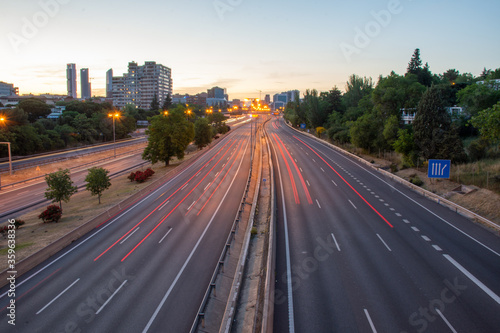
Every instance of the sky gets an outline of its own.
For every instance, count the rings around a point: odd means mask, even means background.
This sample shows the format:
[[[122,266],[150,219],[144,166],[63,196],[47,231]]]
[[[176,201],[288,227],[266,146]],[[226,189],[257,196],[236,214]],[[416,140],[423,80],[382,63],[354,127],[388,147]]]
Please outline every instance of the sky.
[[[452,68],[464,73],[481,74],[483,68],[495,69],[500,67],[500,1],[496,0],[354,0],[350,1],[330,0],[177,0],[30,0],[14,1],[0,0],[0,80],[18,86],[20,94],[39,93],[66,94],[66,63],[76,63],[78,78],[78,95],[80,95],[79,69],[90,68],[93,95],[105,96],[105,72],[112,67],[115,77],[125,73],[129,62],[155,61],[171,68],[174,93],[200,93],[214,86],[226,87],[230,98],[254,98],[294,89],[326,91],[336,86],[343,91],[350,74],[371,77],[376,81],[380,75],[387,76],[392,71],[403,75],[415,49],[419,47],[424,65],[427,61],[432,72],[438,74]]]

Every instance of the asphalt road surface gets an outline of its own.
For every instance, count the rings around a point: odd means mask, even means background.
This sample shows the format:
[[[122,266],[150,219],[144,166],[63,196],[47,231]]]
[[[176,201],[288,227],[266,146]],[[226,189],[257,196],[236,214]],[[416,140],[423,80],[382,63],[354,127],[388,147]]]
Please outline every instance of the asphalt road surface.
[[[40,178],[26,183],[16,185],[15,187],[4,187],[0,192],[0,223],[6,222],[10,218],[17,217],[32,209],[51,203],[51,200],[47,200],[44,196],[47,186],[44,178]],[[103,167],[110,171],[110,175],[112,176],[137,165],[144,163],[140,153],[132,152],[130,154],[119,156],[115,159],[109,160],[98,164],[94,164],[71,170],[71,178],[75,185],[82,188],[85,184],[85,178],[88,173],[88,169],[92,167]],[[78,163],[76,159],[74,163]]]
[[[246,124],[231,132],[179,174],[139,201],[48,260],[16,280],[15,297],[9,296],[7,287],[0,289],[0,332],[188,332],[196,318],[197,312],[238,210],[247,179],[250,166],[250,124]],[[6,308],[11,299],[15,299],[16,327],[10,326],[7,315],[10,310]]]
[[[265,126],[271,143],[276,176],[278,212],[276,286],[274,332],[500,332],[500,243],[498,237],[450,210],[426,199],[399,184],[394,183],[377,172],[286,126],[282,120],[276,118]]]

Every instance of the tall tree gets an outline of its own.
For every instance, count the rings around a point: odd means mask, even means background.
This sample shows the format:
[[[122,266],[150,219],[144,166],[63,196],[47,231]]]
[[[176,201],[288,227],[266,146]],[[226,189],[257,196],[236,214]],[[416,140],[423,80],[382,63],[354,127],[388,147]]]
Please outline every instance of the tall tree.
[[[162,110],[164,110],[164,111],[169,109],[172,105],[172,99],[170,95],[171,94],[167,94],[167,95],[162,105]]]
[[[419,72],[422,68],[422,61],[420,58],[420,49],[416,47],[407,68],[407,74],[413,74],[418,75]]]
[[[205,118],[199,118],[195,121],[194,125],[194,129],[195,133],[194,139],[195,143],[198,147],[200,149],[204,147],[210,143],[212,139],[212,128],[211,126]]]
[[[155,94],[152,101],[150,105],[150,110],[152,111],[156,111],[160,109],[160,105],[159,103],[157,94],[155,92]]]
[[[451,118],[444,106],[440,88],[436,86],[431,86],[424,94],[418,106],[416,116],[413,125],[415,143],[424,159],[437,158],[449,158],[455,161],[460,161],[463,157],[463,146],[462,142],[456,133],[456,129],[451,126]]]
[[[68,202],[73,194],[77,192],[77,187],[73,183],[70,177],[70,169],[59,169],[59,171],[46,175],[45,179],[48,186],[44,195],[48,199],[52,199],[52,202],[59,202],[60,209],[62,209],[62,201]]]
[[[358,107],[359,103],[363,97],[372,93],[373,89],[373,83],[372,78],[361,77],[357,75],[352,74],[349,78],[346,84],[345,92],[343,96],[343,101],[346,107],[347,108],[354,107]],[[341,111],[337,109],[333,110]]]
[[[29,122],[33,123],[40,118],[44,118],[51,113],[51,108],[45,102],[35,98],[29,98],[19,102],[18,107],[24,110],[28,114],[28,118]]]
[[[111,186],[110,178],[108,175],[110,171],[103,168],[92,167],[88,171],[88,173],[85,179],[86,185],[86,189],[91,192],[91,195],[97,195],[99,204],[101,203],[100,199],[103,192]]]
[[[482,139],[483,139],[497,146],[497,148],[500,143],[500,101],[492,107],[491,108],[480,111],[479,114],[471,119],[471,123],[477,128],[478,128]]]
[[[179,104],[177,107],[169,111],[169,115],[158,115],[151,118],[151,124],[149,128],[146,132],[149,135],[148,140],[148,144],[142,155],[143,159],[153,162],[163,161],[168,167],[171,158],[175,156],[179,159],[183,159],[185,150],[194,137],[194,125],[186,119],[185,112],[187,109]]]

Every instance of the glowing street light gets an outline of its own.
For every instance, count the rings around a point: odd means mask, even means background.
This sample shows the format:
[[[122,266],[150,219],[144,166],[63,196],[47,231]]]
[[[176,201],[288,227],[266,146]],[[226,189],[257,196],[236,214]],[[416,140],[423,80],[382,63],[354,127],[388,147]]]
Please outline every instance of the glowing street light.
[[[11,147],[11,143],[9,142],[0,142],[0,144],[7,144],[8,148],[9,166],[9,172],[11,176],[12,174],[12,162]],[[3,116],[0,117],[0,123],[1,121],[4,125],[6,121],[7,121],[5,117]],[[1,190],[1,186],[0,187]],[[1,185],[1,182],[0,184]]]
[[[115,114],[109,112],[108,117],[112,118],[113,128],[113,138],[114,154],[115,159],[116,157],[116,144],[115,127],[115,119],[120,117],[120,114],[117,112],[113,113]]]

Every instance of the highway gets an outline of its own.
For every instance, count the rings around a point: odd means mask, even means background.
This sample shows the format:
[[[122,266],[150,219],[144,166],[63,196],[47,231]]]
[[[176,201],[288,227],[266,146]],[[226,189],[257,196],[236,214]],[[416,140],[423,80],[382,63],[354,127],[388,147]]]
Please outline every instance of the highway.
[[[43,177],[38,179],[24,183],[18,184],[14,187],[4,187],[0,192],[0,223],[6,222],[8,218],[18,217],[28,211],[47,204],[51,203],[51,200],[47,200],[44,196],[47,185]],[[117,156],[117,158],[71,170],[71,178],[75,185],[84,189],[85,179],[88,173],[88,169],[92,167],[102,167],[110,171],[110,176],[119,175],[124,171],[144,163],[141,156],[141,152],[132,152],[122,156]],[[78,160],[75,160],[74,164],[78,164]]]
[[[288,128],[281,119],[276,118],[265,125],[272,151],[277,193],[277,254],[274,332],[500,332],[500,243],[498,237],[451,211],[386,178],[376,171],[307,136]]]
[[[16,325],[14,329],[8,323],[6,306],[10,300],[7,287],[0,289],[0,332],[188,332],[191,328],[239,207],[250,169],[250,123],[232,131],[209,150],[196,159],[188,162],[189,166],[145,197],[48,260],[16,280],[15,296],[16,312]]]
[[[25,168],[31,166],[42,165],[48,162],[72,158],[79,156],[86,155],[113,149],[113,147],[119,148],[146,142],[147,138],[145,136],[125,140],[114,143],[109,143],[92,145],[80,148],[64,150],[59,152],[42,154],[24,157],[13,157],[12,166],[13,170]],[[0,172],[4,173],[9,171],[9,163],[7,159],[2,159],[7,161],[0,163]]]

